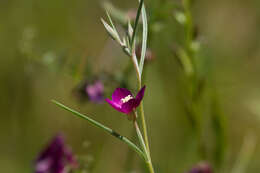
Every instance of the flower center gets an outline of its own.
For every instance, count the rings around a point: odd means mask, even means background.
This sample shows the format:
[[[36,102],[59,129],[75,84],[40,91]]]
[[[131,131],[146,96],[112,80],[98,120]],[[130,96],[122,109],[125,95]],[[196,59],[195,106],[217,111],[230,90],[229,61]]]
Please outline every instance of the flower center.
[[[126,97],[121,99],[122,102],[125,103],[134,98],[130,95],[126,96]]]

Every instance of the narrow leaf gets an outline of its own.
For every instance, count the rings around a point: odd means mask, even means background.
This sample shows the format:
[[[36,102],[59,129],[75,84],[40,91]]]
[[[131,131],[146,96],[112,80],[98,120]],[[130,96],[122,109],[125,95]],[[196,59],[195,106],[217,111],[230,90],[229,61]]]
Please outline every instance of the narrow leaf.
[[[145,7],[143,3],[142,10],[142,15],[143,27],[143,31],[142,46],[141,56],[139,66],[140,75],[142,75],[142,74],[145,58],[147,46],[147,43],[148,29],[147,17]]]
[[[133,48],[134,41],[136,36],[137,28],[141,12],[144,1],[145,0],[138,0],[140,1],[136,17],[134,26],[133,35],[131,40],[131,44]]]
[[[121,45],[122,43],[120,39],[119,35],[116,30],[115,30],[101,18],[101,20],[106,30],[111,37],[111,38],[115,40]]]
[[[112,20],[107,10],[106,12],[107,16],[114,31],[116,31],[115,25],[114,25]]]
[[[145,160],[146,159],[142,150],[140,149],[133,143],[127,138],[123,136],[122,136],[110,128],[92,119],[87,116],[76,111],[58,102],[59,101],[52,100],[52,102],[63,109],[68,111],[72,113],[74,115],[81,118],[86,120],[93,125],[98,128],[102,129],[111,135],[117,138],[125,143],[138,154],[139,154],[140,157]]]

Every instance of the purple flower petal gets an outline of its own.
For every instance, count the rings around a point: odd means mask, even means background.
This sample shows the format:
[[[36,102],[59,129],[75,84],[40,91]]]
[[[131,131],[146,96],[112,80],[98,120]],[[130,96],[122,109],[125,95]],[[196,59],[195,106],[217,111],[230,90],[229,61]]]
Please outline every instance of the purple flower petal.
[[[104,93],[104,86],[102,82],[100,81],[96,81],[96,82],[92,84],[88,84],[85,89],[87,94],[88,94],[90,100],[96,103],[101,103],[104,99],[103,97]]]
[[[123,113],[124,113],[121,108],[121,105],[120,105],[113,101],[108,99],[105,99],[106,102],[110,104],[113,108]]]
[[[145,93],[146,86],[142,87],[142,88],[138,93],[135,99],[135,107],[134,105],[135,108],[138,107],[144,96],[144,91]]]
[[[121,110],[124,112],[122,113],[130,114],[128,113],[132,112],[133,108],[134,110],[135,104],[135,99],[132,99],[123,104]]]
[[[66,145],[65,145],[63,136],[61,135],[57,135],[40,155],[37,159],[35,165],[35,173],[64,173],[64,170],[65,166],[69,165],[73,166],[76,165],[76,160],[74,160],[74,157],[71,152]],[[74,168],[77,166],[73,167]]]
[[[112,97],[113,102],[115,102],[120,105],[124,104],[123,103],[121,99],[127,97],[128,95],[132,96],[132,93],[128,90],[124,88],[118,88],[113,92]]]
[[[52,162],[51,159],[46,159],[42,160],[36,163],[35,170],[36,168],[35,172],[38,173],[43,173],[48,171],[49,170],[52,163],[50,162]]]
[[[117,88],[112,95],[112,100],[106,99],[106,103],[107,101],[112,107],[120,112],[127,114],[128,114],[133,111],[136,107],[138,107],[144,96],[145,89],[146,87],[144,86],[138,93],[136,97],[134,99],[132,94],[129,90],[122,88]]]
[[[40,155],[37,160],[38,161],[40,161],[47,158],[48,156],[53,155],[57,156],[58,158],[62,153],[62,151],[64,143],[64,139],[62,135],[58,135],[54,138],[53,138],[51,142],[48,146]]]

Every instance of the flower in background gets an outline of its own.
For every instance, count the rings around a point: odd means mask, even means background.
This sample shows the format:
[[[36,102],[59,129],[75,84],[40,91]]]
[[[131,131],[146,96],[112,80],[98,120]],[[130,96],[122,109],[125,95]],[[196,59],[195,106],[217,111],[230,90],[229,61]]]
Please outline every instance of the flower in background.
[[[212,173],[213,172],[212,169],[208,163],[202,162],[204,163],[200,163],[192,168],[188,173]]]
[[[63,136],[61,135],[57,135],[57,136],[53,138],[49,145],[47,147],[39,156],[36,161],[35,166],[35,173],[65,173],[65,167],[66,169],[69,165],[69,168],[73,169],[77,167],[77,163],[74,156],[69,148],[65,145]]]
[[[104,86],[102,82],[98,80],[99,81],[96,81],[92,84],[90,84],[86,85],[85,89],[85,93],[86,92],[88,96],[90,101],[97,103],[100,103],[104,101]]]
[[[138,107],[142,100],[144,95],[145,89],[145,85],[138,93],[136,97],[134,98],[133,94],[128,90],[124,88],[118,88],[113,92],[112,96],[112,100],[108,99],[105,100],[115,109],[120,112],[127,114],[131,113],[132,111]]]
[[[93,82],[85,81],[78,86],[73,92],[76,97],[77,97],[82,101],[88,100],[94,103],[102,103],[104,100],[104,86],[102,81],[100,80],[96,80]]]

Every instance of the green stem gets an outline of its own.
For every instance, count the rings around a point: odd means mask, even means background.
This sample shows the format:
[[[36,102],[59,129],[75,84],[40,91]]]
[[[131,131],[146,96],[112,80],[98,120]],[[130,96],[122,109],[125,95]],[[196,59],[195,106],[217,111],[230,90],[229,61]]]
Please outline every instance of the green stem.
[[[138,125],[137,121],[135,119],[134,124],[134,126],[136,130],[139,141],[142,148],[146,156],[146,160],[150,159],[149,158],[145,143],[141,132]]]
[[[144,111],[143,102],[141,102],[140,106],[141,118],[142,128],[144,135],[145,144],[148,152],[150,154],[149,140],[148,138],[147,127],[145,118]]]
[[[97,127],[104,130],[106,132],[120,140],[125,143],[132,149],[143,159],[146,161],[147,160],[145,154],[133,143],[130,140],[123,136],[119,134],[110,128],[105,126],[102,124],[74,110],[54,100],[52,100],[53,103],[62,108],[72,113],[76,116],[77,116],[86,120],[90,123],[96,127]]]
[[[151,161],[147,161],[149,162],[146,162],[148,168],[150,172],[150,173],[154,173],[154,169]]]
[[[142,87],[142,74],[144,63],[145,56],[147,43],[147,38],[148,30],[146,13],[144,5],[144,0],[139,0],[139,5],[135,22],[133,34],[130,45],[131,47],[131,56],[136,72],[136,74],[138,82],[138,85],[139,91]],[[140,105],[141,116],[142,130],[144,135],[144,139],[136,121],[135,119],[134,124],[140,143],[147,158],[146,163],[150,172],[150,173],[154,173],[154,171],[151,159],[150,152],[148,136],[147,129],[144,112],[143,103],[142,101]],[[141,14],[142,12],[143,30],[143,36],[142,49],[141,58],[139,66],[137,60],[135,50],[135,39],[137,30],[138,22]],[[134,112],[136,117],[138,117],[137,116],[136,112]]]
[[[146,155],[146,159],[145,162],[150,173],[154,173],[154,170],[151,159],[150,154],[147,149],[146,145],[141,132],[139,128],[138,124],[136,120],[134,120],[134,126],[136,130],[138,138],[143,150],[145,155]],[[137,117],[136,111],[135,114]]]
[[[191,43],[193,39],[193,24],[191,11],[190,7],[191,5],[189,4],[191,4],[190,0],[183,0],[183,4],[185,12],[186,20],[186,48],[189,52],[190,54],[191,50]]]
[[[132,50],[132,54],[131,58],[134,65],[134,66],[136,73],[137,78],[139,85],[139,89],[141,85],[141,78],[140,71],[138,65],[137,58],[136,57],[135,50]]]

